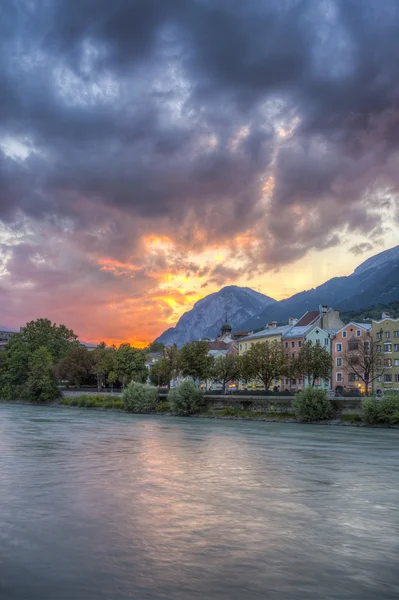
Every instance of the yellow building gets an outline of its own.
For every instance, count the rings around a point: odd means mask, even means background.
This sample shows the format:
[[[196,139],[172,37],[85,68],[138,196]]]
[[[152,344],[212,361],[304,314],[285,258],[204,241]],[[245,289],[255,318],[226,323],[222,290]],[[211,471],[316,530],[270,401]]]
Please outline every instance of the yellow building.
[[[245,355],[253,343],[254,344],[267,341],[271,343],[273,342],[282,343],[282,336],[292,327],[292,323],[282,326],[277,327],[277,322],[273,321],[263,330],[243,338],[239,342],[239,355],[241,356]],[[263,388],[263,384],[259,382],[253,382],[250,384],[246,385],[242,383],[240,385],[241,390],[245,387],[256,389],[257,388]],[[274,379],[273,387],[279,388],[280,390],[284,389],[281,379]]]

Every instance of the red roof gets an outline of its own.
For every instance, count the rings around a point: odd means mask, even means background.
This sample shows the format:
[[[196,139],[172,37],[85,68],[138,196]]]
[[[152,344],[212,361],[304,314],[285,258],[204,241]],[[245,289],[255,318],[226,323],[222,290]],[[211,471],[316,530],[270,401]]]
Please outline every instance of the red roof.
[[[299,327],[309,325],[320,316],[320,315],[319,311],[308,311],[297,322],[294,327]]]
[[[212,350],[227,350],[230,346],[230,344],[226,344],[225,342],[219,341],[217,342],[208,342],[209,349]]]

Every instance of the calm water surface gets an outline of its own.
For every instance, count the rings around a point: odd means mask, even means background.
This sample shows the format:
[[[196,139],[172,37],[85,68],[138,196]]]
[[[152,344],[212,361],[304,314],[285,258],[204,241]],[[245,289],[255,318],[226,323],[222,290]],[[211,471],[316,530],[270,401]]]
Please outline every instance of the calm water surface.
[[[378,600],[399,599],[399,431],[324,427],[121,415],[81,410],[0,405],[0,600],[192,600],[294,600],[350,599]]]

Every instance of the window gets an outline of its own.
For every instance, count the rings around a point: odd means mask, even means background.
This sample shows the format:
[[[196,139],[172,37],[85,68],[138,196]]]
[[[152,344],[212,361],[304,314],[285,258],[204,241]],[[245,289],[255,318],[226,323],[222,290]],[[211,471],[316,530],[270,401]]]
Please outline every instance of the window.
[[[370,342],[368,341],[364,341],[364,345],[363,343],[365,351],[369,351],[370,349]]]
[[[240,351],[242,351],[242,344],[240,344]]]
[[[385,338],[390,338],[390,332],[388,331],[386,332],[385,333]]]
[[[285,348],[288,348],[289,344],[288,346],[288,342],[285,342]]]
[[[394,347],[395,352],[399,352],[399,344],[395,344]]]
[[[378,376],[377,380],[378,382],[382,382],[382,376]]]
[[[392,374],[385,374],[384,377],[384,383],[392,383]]]
[[[345,331],[342,332],[342,337],[345,338],[347,337],[347,332]]]
[[[396,374],[395,377],[395,383],[398,383],[399,381],[399,374]]]
[[[399,331],[394,331],[394,337],[397,337],[395,338],[399,337]]]
[[[302,342],[300,341],[298,341],[298,347],[301,347],[302,346]]]
[[[291,379],[292,385],[296,385],[296,379],[292,379],[292,381]]]
[[[300,377],[298,380],[298,385],[302,385],[302,380]]]
[[[377,352],[381,352],[382,351],[382,347],[381,345],[377,345],[376,348]]]
[[[397,367],[399,366],[399,359],[395,359],[394,362],[394,366]]]
[[[341,367],[342,365],[342,358],[337,358],[336,361],[336,365],[337,367]]]
[[[342,344],[340,343],[336,343],[336,352],[341,352],[342,350]]]
[[[359,344],[357,342],[353,342],[351,343],[350,341],[349,346],[349,351],[354,351],[358,350]]]
[[[359,337],[361,336],[361,330],[356,330],[356,336]]]
[[[376,337],[376,339],[381,340],[382,338],[382,334],[381,332],[377,332]]]
[[[294,348],[295,346],[295,341],[292,341],[291,343],[291,347]]]
[[[342,373],[338,373],[337,372],[336,377],[337,382],[342,382],[343,378],[342,377]]]
[[[358,381],[359,378],[357,374],[351,373],[350,373],[348,378],[349,382],[353,382]]]
[[[392,344],[390,343],[384,343],[384,352],[392,352]]]
[[[325,338],[324,343],[325,346],[327,346],[329,341],[329,339],[327,338]]]
[[[289,380],[287,377],[285,381],[286,385],[289,385]]]
[[[247,350],[247,343],[245,343],[244,346],[244,350]]]
[[[392,366],[392,359],[384,359],[384,367],[391,368]]]
[[[316,346],[320,346],[321,339],[320,341],[319,337],[317,340],[316,338]]]

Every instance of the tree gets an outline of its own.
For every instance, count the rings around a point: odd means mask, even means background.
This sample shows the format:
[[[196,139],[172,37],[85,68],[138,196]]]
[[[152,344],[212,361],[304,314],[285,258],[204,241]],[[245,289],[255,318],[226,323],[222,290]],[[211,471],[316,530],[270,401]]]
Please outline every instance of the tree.
[[[209,353],[209,347],[206,341],[195,341],[190,343],[185,344],[180,351],[180,363],[183,376],[187,377],[191,377],[195,380],[208,380],[211,373],[213,358]]]
[[[0,397],[7,400],[22,400],[26,398],[26,384],[29,374],[29,362],[31,354],[21,335],[22,334],[15,334],[8,343],[4,352],[2,363],[0,387]]]
[[[132,380],[144,383],[146,382],[148,375],[148,370],[146,366],[146,351],[132,347],[128,342],[120,345],[115,354],[115,370],[118,376],[118,378],[122,383],[123,387]]]
[[[113,388],[118,379],[117,375],[115,371],[111,371],[108,375],[107,377],[107,381],[111,387],[111,392],[113,392]]]
[[[151,353],[158,352],[163,352],[165,348],[165,344],[161,342],[157,341],[154,341],[148,346],[147,351],[149,352],[153,352]]]
[[[92,372],[93,366],[93,358],[92,353],[85,348],[80,346],[71,348],[68,353],[58,364],[56,370],[56,374],[59,379],[65,380],[79,388],[82,383],[83,382],[88,379]]]
[[[100,343],[96,349],[91,352],[93,363],[92,371],[97,379],[97,387],[99,391],[107,380],[110,373],[115,370],[116,356],[115,348],[107,348],[104,342]]]
[[[153,386],[170,386],[170,379],[168,376],[168,366],[164,357],[156,362],[150,369],[150,381]]]
[[[79,342],[75,333],[64,325],[58,325],[52,322],[48,319],[42,318],[35,321],[28,322],[21,330],[21,336],[28,349],[32,353],[40,347],[46,347],[50,353],[55,364],[68,353],[71,348],[79,346]]]
[[[311,387],[314,387],[316,379],[330,379],[332,368],[332,358],[328,351],[323,347],[313,343],[309,340],[303,344],[299,352],[297,363],[297,369],[299,374],[306,378]]]
[[[211,371],[211,379],[216,382],[222,385],[223,395],[226,390],[226,385],[231,381],[235,381],[240,378],[241,368],[241,361],[239,356],[232,354],[228,355],[220,356],[215,359]]]
[[[383,360],[379,351],[378,345],[371,337],[366,339],[360,338],[356,339],[356,342],[351,344],[343,356],[343,367],[348,374],[352,374],[364,382],[366,395],[369,395],[370,384],[378,378],[383,376],[385,372],[385,368]]]
[[[40,347],[31,354],[29,373],[27,381],[27,390],[28,396],[31,401],[42,402],[47,402],[56,400],[60,395],[60,393],[54,373],[54,367],[52,357],[50,351],[45,347]]]
[[[243,358],[243,376],[247,379],[260,379],[263,383],[266,390],[269,389],[274,378],[279,378],[285,374],[287,370],[287,358],[281,344],[276,341],[272,342],[265,341],[252,344],[250,348]]]

